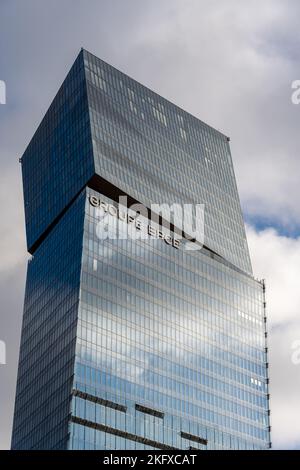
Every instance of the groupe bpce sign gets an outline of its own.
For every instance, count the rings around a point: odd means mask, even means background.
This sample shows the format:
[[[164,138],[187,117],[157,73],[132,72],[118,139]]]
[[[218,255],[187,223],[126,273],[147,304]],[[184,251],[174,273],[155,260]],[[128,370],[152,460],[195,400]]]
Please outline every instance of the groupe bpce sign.
[[[143,224],[141,220],[136,216],[132,215],[125,211],[123,211],[113,205],[108,203],[93,195],[89,195],[89,200],[90,204],[94,207],[100,209],[105,213],[117,218],[119,220],[133,226],[137,231],[141,231],[144,229],[149,236],[164,240],[166,244],[170,245],[178,249],[180,245],[180,240],[172,237],[168,234],[152,225],[153,224]]]

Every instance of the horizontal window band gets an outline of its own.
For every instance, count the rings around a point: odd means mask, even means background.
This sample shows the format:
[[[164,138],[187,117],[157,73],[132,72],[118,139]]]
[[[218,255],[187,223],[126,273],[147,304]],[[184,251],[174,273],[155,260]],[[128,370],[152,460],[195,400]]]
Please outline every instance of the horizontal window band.
[[[203,445],[207,445],[208,442],[207,439],[202,438],[198,436],[193,435],[182,431],[180,433],[181,437],[189,440],[192,441],[199,443]]]
[[[137,404],[136,403],[135,408],[136,410],[144,413],[152,415],[156,417],[158,417],[162,419],[164,418],[164,413],[154,409],[150,408]]]
[[[129,206],[136,204],[141,204],[141,202],[129,195],[129,194],[118,188],[111,183],[106,180],[99,175],[95,173],[90,179],[87,184],[87,187],[109,198],[118,203],[119,197],[125,195],[123,196],[127,196],[127,201]],[[202,245],[201,251],[211,258],[220,261],[224,265],[234,270],[234,271],[242,274],[252,280],[251,276],[226,259],[221,255],[214,251],[206,245]],[[172,223],[161,217],[161,225],[166,224],[174,234],[182,235],[182,231]],[[147,210],[151,212],[149,208],[142,204]],[[189,237],[186,237],[184,233],[182,238],[187,238],[189,241]]]
[[[93,395],[83,392],[79,390],[73,389],[72,393],[73,395],[82,399],[90,401],[117,410],[126,413],[127,409],[127,407],[123,405],[119,404],[113,402]]]
[[[123,438],[150,446],[156,448],[164,450],[179,450],[175,447],[170,446],[165,444],[130,433],[114,428],[101,424],[77,417],[78,416],[71,416],[71,421],[72,423],[81,425],[100,431],[115,435]]]

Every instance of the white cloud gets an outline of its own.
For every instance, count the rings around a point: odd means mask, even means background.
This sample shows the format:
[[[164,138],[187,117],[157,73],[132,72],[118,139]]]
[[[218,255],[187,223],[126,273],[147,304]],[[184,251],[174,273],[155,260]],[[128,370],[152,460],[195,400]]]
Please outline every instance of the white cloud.
[[[270,390],[271,396],[271,412],[272,438],[275,448],[300,448],[300,402],[299,398],[300,384],[300,364],[294,364],[292,360],[293,346],[294,341],[300,340],[300,291],[299,287],[300,271],[300,237],[296,239],[281,236],[273,229],[256,232],[253,227],[248,227],[247,232],[249,245],[253,263],[254,273],[260,278],[266,278],[267,294],[267,309],[269,333]]]
[[[248,227],[247,232],[251,258],[252,260],[255,275],[260,278],[266,278],[267,294],[267,305],[272,326],[280,325],[284,322],[285,324],[300,321],[300,291],[299,287],[300,271],[300,237],[296,239],[278,235],[275,229],[268,229],[258,232],[252,227]]]

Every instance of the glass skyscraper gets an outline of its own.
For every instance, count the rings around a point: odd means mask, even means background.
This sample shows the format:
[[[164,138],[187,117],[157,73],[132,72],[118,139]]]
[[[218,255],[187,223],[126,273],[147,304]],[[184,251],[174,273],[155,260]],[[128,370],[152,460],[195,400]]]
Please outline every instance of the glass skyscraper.
[[[82,49],[21,159],[23,180],[28,252],[32,255],[28,266],[12,442],[12,449],[263,449],[270,447],[270,438],[265,286],[253,277],[244,226],[232,163],[228,138],[88,52]],[[205,235],[202,250],[186,250],[187,237],[176,246],[180,213],[173,213],[170,237],[114,236],[117,220],[122,230],[137,219],[149,230],[151,224],[146,215],[136,214],[119,203],[120,196],[149,209],[155,204],[205,204]],[[105,222],[105,238],[98,229]],[[160,220],[168,221],[168,214],[162,213]]]

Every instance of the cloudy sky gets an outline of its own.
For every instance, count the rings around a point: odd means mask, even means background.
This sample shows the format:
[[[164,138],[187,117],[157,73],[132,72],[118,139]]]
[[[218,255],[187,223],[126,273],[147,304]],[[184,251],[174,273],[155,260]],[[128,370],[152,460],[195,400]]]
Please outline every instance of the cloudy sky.
[[[231,145],[242,205],[247,225],[248,237],[256,277],[267,279],[270,338],[272,437],[275,448],[300,448],[300,365],[292,361],[293,348],[300,339],[300,141],[299,133],[300,107],[291,102],[291,83],[300,77],[300,2],[296,0],[263,0],[135,0],[0,0],[0,79],[7,83],[7,105],[0,105],[0,202],[1,206],[0,237],[0,339],[7,344],[7,365],[0,365],[0,449],[9,448],[10,439],[26,268],[26,256],[21,178],[18,160],[82,46],[231,137]]]

